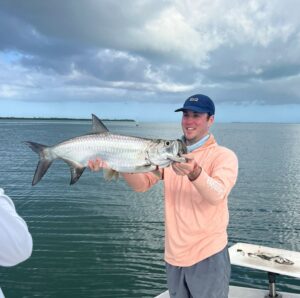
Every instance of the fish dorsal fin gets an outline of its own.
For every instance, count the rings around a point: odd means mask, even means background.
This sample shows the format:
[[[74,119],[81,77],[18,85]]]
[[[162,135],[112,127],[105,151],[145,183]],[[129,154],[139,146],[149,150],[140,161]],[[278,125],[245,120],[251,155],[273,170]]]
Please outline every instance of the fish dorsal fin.
[[[104,133],[109,132],[109,131],[105,125],[103,123],[96,115],[92,114],[92,131],[95,133]]]

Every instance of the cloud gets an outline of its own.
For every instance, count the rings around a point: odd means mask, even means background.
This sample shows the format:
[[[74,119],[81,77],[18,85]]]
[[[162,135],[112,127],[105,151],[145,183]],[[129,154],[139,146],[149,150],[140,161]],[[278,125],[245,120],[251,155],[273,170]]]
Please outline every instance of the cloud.
[[[193,93],[202,92],[215,97],[218,101],[235,103],[250,102],[265,104],[299,103],[300,47],[299,18],[297,14],[300,4],[294,0],[268,2],[257,0],[246,1],[212,0],[177,0],[159,1],[143,0],[125,1],[101,0],[27,1],[3,0],[0,15],[0,99],[37,100],[82,100],[91,101],[104,100],[123,101],[125,95],[128,100],[141,101],[151,98],[155,101],[167,99],[177,101]]]

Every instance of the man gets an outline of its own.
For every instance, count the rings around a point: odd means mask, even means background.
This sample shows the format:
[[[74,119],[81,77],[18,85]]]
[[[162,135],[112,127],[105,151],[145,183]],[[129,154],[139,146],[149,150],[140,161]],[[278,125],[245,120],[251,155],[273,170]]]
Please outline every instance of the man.
[[[16,212],[15,207],[12,201],[4,192],[2,188],[0,188],[0,266],[4,266],[8,267],[16,265],[19,263],[24,261],[30,257],[32,252],[32,246],[33,246],[31,234],[29,232],[27,226],[25,222]],[[0,287],[0,298],[4,297]]]
[[[217,144],[213,136],[209,131],[214,121],[215,107],[213,101],[205,95],[197,94],[187,98],[182,108],[176,110],[175,112],[183,111],[182,120],[183,140],[187,146],[188,150],[185,163],[173,163],[171,167],[166,168],[161,171],[161,178],[164,182],[165,210],[165,255],[167,279],[170,297],[183,298],[223,298],[228,297],[230,273],[231,269],[227,245],[227,227],[229,219],[227,200],[229,194],[236,181],[238,172],[238,161],[236,155],[230,150]],[[126,174],[122,176],[135,191],[146,191],[159,180],[158,176],[151,173]],[[90,162],[90,168],[95,171],[105,164],[98,162]]]

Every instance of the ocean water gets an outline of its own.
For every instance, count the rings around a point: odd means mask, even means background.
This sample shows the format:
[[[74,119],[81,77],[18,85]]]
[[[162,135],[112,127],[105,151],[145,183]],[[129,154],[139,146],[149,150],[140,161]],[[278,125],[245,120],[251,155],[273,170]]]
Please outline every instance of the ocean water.
[[[92,124],[88,121],[24,121],[0,120],[0,185],[13,200],[19,213],[27,222],[34,241],[34,250],[31,258],[18,266],[7,268],[0,268],[0,285],[8,298],[34,297],[72,298],[83,297],[95,298],[100,297],[114,298],[129,297],[153,297],[166,289],[166,282],[163,258],[164,233],[162,183],[160,183],[146,193],[141,194],[132,192],[123,180],[107,182],[103,179],[102,172],[92,173],[88,169],[74,186],[69,186],[70,176],[68,166],[60,161],[55,161],[40,183],[32,188],[31,183],[37,162],[37,156],[22,141],[29,140],[51,145],[68,138],[89,132]],[[239,159],[239,176],[238,181],[230,196],[229,203],[230,213],[229,244],[244,242],[291,250],[300,252],[300,124],[249,124],[233,123],[231,124],[215,124],[213,131],[218,143],[228,147],[235,151]],[[129,122],[106,122],[108,127],[112,132],[146,137],[177,138],[181,136],[180,125],[172,123],[141,123],[137,126]],[[267,273],[233,266],[231,281],[232,285],[268,288]],[[300,293],[300,281],[291,277],[277,276],[279,290]]]

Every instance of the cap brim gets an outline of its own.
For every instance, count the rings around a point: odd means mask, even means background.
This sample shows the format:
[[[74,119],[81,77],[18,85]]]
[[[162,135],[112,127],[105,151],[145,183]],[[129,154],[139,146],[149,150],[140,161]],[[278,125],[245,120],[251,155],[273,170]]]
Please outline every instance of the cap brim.
[[[207,113],[211,112],[206,109],[200,107],[190,106],[186,106],[181,108],[180,108],[176,110],[175,111],[175,112],[184,111],[192,111],[200,113]]]

